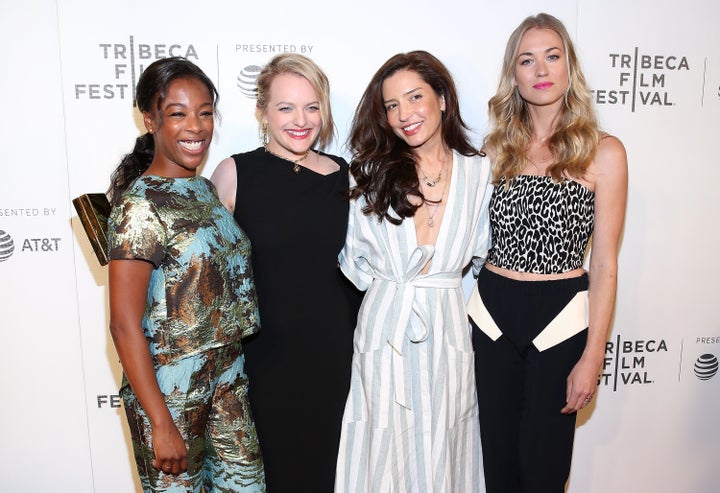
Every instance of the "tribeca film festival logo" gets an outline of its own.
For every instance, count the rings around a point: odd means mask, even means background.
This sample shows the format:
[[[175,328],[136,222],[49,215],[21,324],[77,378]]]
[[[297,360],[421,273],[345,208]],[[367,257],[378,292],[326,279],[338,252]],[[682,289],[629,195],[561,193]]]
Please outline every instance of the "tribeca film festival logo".
[[[97,409],[107,408],[114,409],[122,407],[122,402],[121,398],[119,394],[99,394],[96,396],[97,402]]]
[[[182,56],[196,63],[199,57],[196,48],[191,44],[160,44],[136,43],[134,36],[129,36],[129,43],[98,43],[98,54],[107,64],[107,74],[105,79],[100,81],[85,81],[74,84],[74,91],[76,100],[113,100],[117,99],[134,101],[136,84],[140,75],[148,65],[159,59],[175,56]]]
[[[604,359],[602,372],[599,378],[599,385],[610,387],[617,392],[618,386],[635,385],[644,385],[653,383],[648,370],[648,358],[657,353],[669,351],[665,340],[622,340],[622,336],[618,335],[615,339],[606,342],[606,354]]]
[[[283,53],[298,53],[310,56],[314,47],[312,45],[278,44],[236,44],[235,49],[236,53],[243,53],[256,54],[256,53],[273,55]],[[257,78],[264,66],[252,64],[242,68],[237,78],[237,85],[241,93],[248,98],[255,99],[257,92]]]
[[[636,46],[632,54],[622,53],[609,53],[610,67],[618,73],[617,86],[613,88],[593,90],[594,102],[599,105],[613,105],[630,106],[632,113],[640,106],[649,107],[666,107],[675,105],[667,86],[671,76],[681,71],[689,71],[690,67],[687,56],[672,55],[642,54]]]

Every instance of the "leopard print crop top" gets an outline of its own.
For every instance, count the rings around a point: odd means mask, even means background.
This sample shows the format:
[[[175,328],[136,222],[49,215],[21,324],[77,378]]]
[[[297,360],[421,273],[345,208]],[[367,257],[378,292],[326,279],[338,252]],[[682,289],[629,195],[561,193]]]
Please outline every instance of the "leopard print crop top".
[[[569,179],[558,183],[548,176],[520,175],[513,179],[507,188],[503,179],[495,188],[490,203],[490,219],[493,245],[488,255],[487,262],[495,266],[515,271],[542,274],[556,274],[579,268],[583,265],[585,253],[594,225],[594,193],[578,182]]]

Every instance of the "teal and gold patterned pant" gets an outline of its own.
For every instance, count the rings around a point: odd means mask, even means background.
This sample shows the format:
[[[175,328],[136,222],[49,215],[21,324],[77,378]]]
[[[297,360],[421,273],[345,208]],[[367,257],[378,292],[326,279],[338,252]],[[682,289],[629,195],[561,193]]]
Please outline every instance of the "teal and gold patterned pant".
[[[224,493],[236,492],[251,493],[265,492],[264,470],[258,440],[247,397],[248,383],[240,344],[213,349],[206,352],[177,360],[156,369],[156,375],[170,412],[188,448],[188,471],[179,475],[166,474],[153,468],[152,432],[149,420],[126,381],[121,391],[131,434],[136,463],[144,492],[183,493],[219,492]]]

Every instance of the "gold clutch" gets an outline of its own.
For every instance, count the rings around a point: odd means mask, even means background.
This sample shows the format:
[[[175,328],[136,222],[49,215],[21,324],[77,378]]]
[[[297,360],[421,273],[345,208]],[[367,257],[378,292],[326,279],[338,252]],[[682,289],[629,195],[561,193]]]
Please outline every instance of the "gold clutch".
[[[107,224],[111,209],[110,204],[105,194],[101,193],[93,193],[89,194],[84,194],[72,200],[72,202],[78,214],[80,220],[100,264],[105,266],[109,261],[109,255],[107,239]]]

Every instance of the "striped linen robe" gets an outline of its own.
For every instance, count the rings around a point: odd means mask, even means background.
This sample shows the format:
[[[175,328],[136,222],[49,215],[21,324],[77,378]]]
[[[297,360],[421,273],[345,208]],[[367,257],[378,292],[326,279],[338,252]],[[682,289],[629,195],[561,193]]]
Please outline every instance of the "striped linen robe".
[[[491,192],[489,159],[476,156],[467,157],[454,152],[448,197],[436,244],[418,246],[413,219],[406,219],[398,226],[361,213],[366,200],[362,197],[352,202],[346,244],[340,255],[341,270],[360,289],[367,290],[359,315],[355,333],[351,385],[343,420],[335,490],[342,493],[441,492],[473,493],[483,490],[481,448],[470,331],[461,284],[462,271],[475,258],[480,264],[489,249],[490,238],[488,208]],[[426,274],[419,273],[431,258],[430,268]]]

